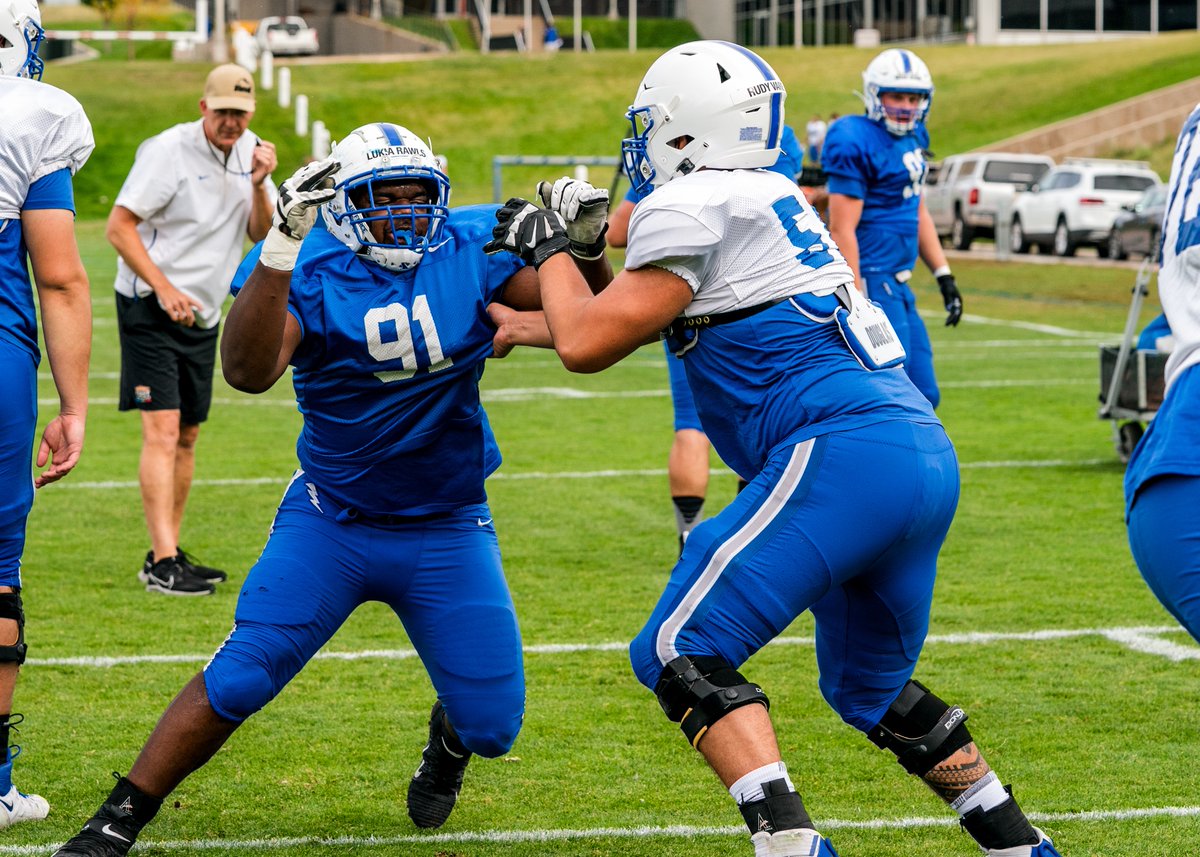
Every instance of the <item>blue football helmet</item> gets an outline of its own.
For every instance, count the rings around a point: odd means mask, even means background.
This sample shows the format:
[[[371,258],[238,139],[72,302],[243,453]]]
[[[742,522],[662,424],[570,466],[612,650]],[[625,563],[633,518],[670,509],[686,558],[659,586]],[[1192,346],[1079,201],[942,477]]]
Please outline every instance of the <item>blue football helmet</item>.
[[[863,73],[863,92],[861,96],[866,106],[869,119],[882,123],[892,135],[901,136],[912,132],[917,124],[925,121],[931,108],[934,90],[932,78],[926,64],[910,51],[903,49],[888,49],[879,54],[868,66]],[[918,94],[921,98],[916,108],[911,109],[885,108],[879,96],[889,92]]]
[[[639,85],[636,98],[626,114],[632,125],[632,136],[622,141],[623,166],[639,197],[677,177],[704,167],[720,169],[752,169],[772,166],[779,157],[784,120],[785,87],[773,69],[756,54],[743,46],[721,41],[695,41],[670,49],[654,62]]]
[[[357,128],[334,146],[330,156],[342,165],[334,175],[335,197],[322,208],[324,220],[330,232],[355,252],[389,270],[402,271],[416,267],[426,253],[434,251],[448,240],[444,229],[449,210],[450,182],[427,145],[405,127],[389,123],[375,123]],[[381,184],[421,184],[427,192],[429,202],[409,205],[376,204],[376,190]],[[371,230],[371,223],[387,221],[389,241],[379,241]]]
[[[36,0],[0,0],[0,75],[40,79],[45,65],[37,53],[45,34],[40,21],[40,13]]]

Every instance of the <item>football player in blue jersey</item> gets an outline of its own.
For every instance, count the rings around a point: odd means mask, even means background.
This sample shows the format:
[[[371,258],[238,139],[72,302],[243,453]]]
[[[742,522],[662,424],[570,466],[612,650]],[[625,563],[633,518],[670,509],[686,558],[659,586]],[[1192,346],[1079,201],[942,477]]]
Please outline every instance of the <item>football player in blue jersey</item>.
[[[784,87],[768,63],[740,45],[709,41],[674,47],[650,66],[628,113],[634,132],[624,145],[628,175],[655,192],[638,203],[631,220],[625,269],[597,294],[565,253],[572,213],[512,199],[500,212],[489,251],[508,250],[538,267],[544,314],[563,364],[577,373],[602,371],[666,331],[674,353],[681,356],[705,431],[720,457],[750,483],[723,512],[695,527],[649,620],[630,647],[633,670],[728,788],[749,828],[756,857],[834,857],[834,848],[815,828],[781,758],[763,687],[739,673],[739,666],[809,609],[815,618],[820,690],[833,709],[947,801],[988,857],[1055,857],[1058,853],[984,761],[966,724],[966,713],[911,679],[928,627],[938,553],[955,512],[960,484],[955,452],[930,404],[898,366],[905,356],[886,317],[854,287],[853,273],[795,182],[761,169],[775,160],[783,114]],[[501,332],[520,315],[500,306],[491,308]]]
[[[1134,449],[1126,470],[1125,488],[1129,542],[1139,570],[1160,602],[1200,642],[1200,523],[1195,512],[1200,506],[1200,272],[1200,217],[1190,203],[1200,192],[1200,105],[1186,119],[1176,145],[1168,189],[1168,203],[1164,219],[1158,288],[1167,324],[1157,327],[1175,340],[1165,371],[1167,391],[1162,405]]]
[[[830,232],[854,274],[857,287],[882,306],[906,350],[905,371],[936,409],[940,399],[929,338],[908,282],[919,255],[936,278],[947,313],[946,326],[957,326],[962,314],[962,299],[923,199],[929,137],[925,124],[933,98],[934,84],[925,63],[909,50],[889,48],[873,59],[862,75],[866,115],[844,117],[828,127],[821,163],[828,175]]]
[[[20,748],[9,744],[23,716],[11,712],[19,668],[26,656],[21,568],[27,522],[36,490],[63,477],[77,465],[83,445],[88,404],[88,368],[91,340],[91,304],[88,279],[76,245],[72,175],[85,164],[94,146],[92,129],[81,105],[70,94],[40,81],[43,65],[36,52],[43,35],[36,0],[0,0],[0,401],[4,402],[0,430],[0,827],[47,817],[49,803],[40,796],[22,794],[12,783],[12,766]],[[46,352],[59,398],[59,410],[44,429],[36,454],[36,466],[44,469],[31,480],[31,458],[38,417],[37,368],[40,361],[35,285]]]
[[[672,400],[674,434],[668,457],[668,483],[675,515],[680,551],[693,529],[703,518],[710,474],[710,444],[703,430],[681,361],[673,360],[668,348],[667,353],[668,376]],[[780,153],[776,162],[766,168],[795,180],[803,169],[803,151],[791,126],[785,125],[780,143]],[[610,219],[607,234],[609,246],[626,247],[629,221],[639,196],[632,186]],[[739,479],[738,491],[746,484]]]
[[[336,145],[329,160],[308,164],[282,185],[272,229],[263,243],[242,263],[221,345],[223,371],[232,386],[251,393],[268,390],[291,364],[297,401],[305,422],[296,446],[300,465],[282,498],[265,547],[241,591],[233,629],[213,657],[170,704],[131,769],[80,833],[57,853],[95,857],[123,856],[173,788],[210,758],[240,724],[272,699],[363,602],[382,601],[399,616],[436,690],[427,745],[406,793],[409,816],[418,827],[437,828],[450,816],[472,753],[494,758],[508,752],[521,726],[525,696],[521,640],[483,484],[501,461],[477,388],[496,332],[485,309],[491,301],[529,310],[539,306],[536,272],[511,255],[487,256],[480,250],[494,223],[495,205],[449,209],[450,184],[421,138],[399,125],[376,123],[359,128]],[[602,235],[595,246],[577,248],[604,270]]]

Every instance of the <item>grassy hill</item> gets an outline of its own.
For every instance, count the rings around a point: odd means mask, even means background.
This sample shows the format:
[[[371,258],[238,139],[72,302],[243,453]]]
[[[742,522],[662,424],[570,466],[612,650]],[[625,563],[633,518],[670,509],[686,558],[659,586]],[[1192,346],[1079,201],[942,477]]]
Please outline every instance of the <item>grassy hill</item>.
[[[431,138],[435,150],[448,156],[458,204],[491,199],[491,159],[494,154],[614,154],[628,127],[622,115],[644,71],[660,50],[635,52],[603,51],[581,56],[569,52],[543,57],[461,55],[402,63],[292,66],[292,91],[310,97],[310,118],[323,120],[336,138],[358,125],[377,120],[397,121]],[[943,157],[1195,76],[1200,34],[1186,33],[1093,44],[990,48],[964,45],[923,47],[920,51],[936,77],[937,91],[930,125],[935,153]],[[206,66],[152,61],[88,63],[50,68],[44,79],[75,94],[83,102],[95,126],[97,151],[76,184],[81,218],[104,216],[143,138],[173,123],[195,118]],[[849,47],[763,50],[789,87],[789,123],[801,127],[812,113],[856,113],[862,108],[853,93],[872,54]],[[310,149],[310,141],[294,136],[292,113],[277,106],[273,93],[263,93],[253,128],[279,145],[282,175],[295,168]],[[524,192],[531,178],[514,174],[504,193]]]

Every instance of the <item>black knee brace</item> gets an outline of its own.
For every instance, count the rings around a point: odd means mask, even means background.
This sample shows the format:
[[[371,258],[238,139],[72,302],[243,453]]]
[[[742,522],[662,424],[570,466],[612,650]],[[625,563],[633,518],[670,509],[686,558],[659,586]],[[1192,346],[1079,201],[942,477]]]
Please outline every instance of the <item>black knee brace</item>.
[[[666,664],[654,690],[666,715],[671,721],[680,723],[681,729],[692,746],[696,747],[708,728],[733,710],[747,704],[758,703],[769,708],[769,700],[758,686],[749,682],[722,658],[710,656],[695,657],[680,656]]]
[[[898,761],[909,773],[922,777],[940,763],[973,740],[964,723],[968,717],[961,707],[949,705],[931,693],[920,683],[910,680],[890,707],[879,724],[867,733],[873,743],[896,754]]]
[[[24,637],[24,630],[25,620],[20,589],[10,592],[0,593],[0,619],[14,620],[17,624],[17,642],[13,645],[0,645],[0,663],[15,663],[19,665],[25,663],[27,648]]]

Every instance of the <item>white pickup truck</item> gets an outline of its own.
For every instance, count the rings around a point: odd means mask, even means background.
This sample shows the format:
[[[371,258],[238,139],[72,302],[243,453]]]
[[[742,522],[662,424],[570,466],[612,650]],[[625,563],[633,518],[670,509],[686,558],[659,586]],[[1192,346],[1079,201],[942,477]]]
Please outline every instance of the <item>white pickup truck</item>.
[[[940,236],[947,238],[955,249],[968,250],[975,237],[994,237],[997,215],[1003,207],[1011,205],[1016,193],[1033,185],[1055,164],[1048,156],[1030,154],[985,152],[946,157],[936,172],[931,174],[924,191],[925,201]]]
[[[275,56],[315,55],[319,49],[317,30],[309,27],[303,18],[296,16],[270,17],[262,18],[255,30],[255,40],[260,53],[268,51]]]

